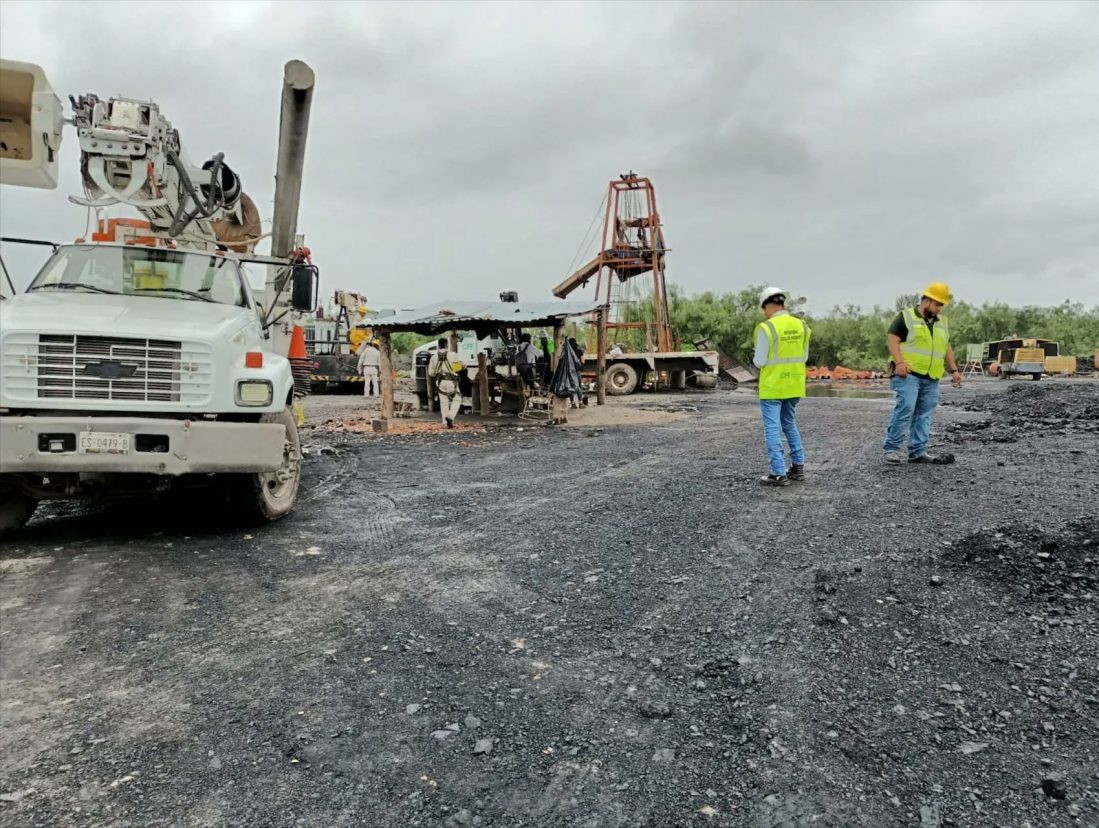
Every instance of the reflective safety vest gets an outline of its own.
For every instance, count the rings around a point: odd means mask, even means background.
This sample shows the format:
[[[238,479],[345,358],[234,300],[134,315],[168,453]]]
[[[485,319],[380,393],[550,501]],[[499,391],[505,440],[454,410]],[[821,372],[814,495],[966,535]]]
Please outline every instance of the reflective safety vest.
[[[806,364],[809,352],[810,329],[804,320],[786,313],[780,313],[756,326],[756,340],[761,329],[765,332],[768,343],[767,360],[760,370],[759,383],[759,399],[787,399],[804,397],[806,392]]]
[[[900,344],[900,351],[910,370],[936,380],[943,376],[945,369],[945,357],[949,342],[949,331],[946,319],[941,317],[930,327],[926,321],[914,308],[905,308],[902,312],[908,335]]]

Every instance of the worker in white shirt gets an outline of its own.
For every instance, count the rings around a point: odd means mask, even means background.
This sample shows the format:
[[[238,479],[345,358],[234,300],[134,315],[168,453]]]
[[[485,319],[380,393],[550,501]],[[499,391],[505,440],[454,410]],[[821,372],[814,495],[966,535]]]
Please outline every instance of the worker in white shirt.
[[[515,361],[517,372],[530,387],[535,384],[535,369],[538,356],[538,352],[532,343],[532,339],[530,333],[523,333],[520,338],[520,342],[516,350]]]
[[[364,397],[376,397],[380,395],[380,351],[377,346],[377,340],[369,340],[359,349],[358,366],[359,373],[364,377],[363,390]]]
[[[437,393],[440,412],[446,428],[450,429],[454,428],[454,422],[460,410],[462,401],[459,385],[459,374],[464,368],[457,353],[449,350],[448,339],[440,338],[436,352],[432,357],[428,366],[428,376],[434,380]]]

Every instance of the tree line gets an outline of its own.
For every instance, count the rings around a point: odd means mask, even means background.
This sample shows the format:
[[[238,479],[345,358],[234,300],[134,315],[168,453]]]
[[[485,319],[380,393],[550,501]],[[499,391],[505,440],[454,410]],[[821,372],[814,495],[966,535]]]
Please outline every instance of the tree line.
[[[964,360],[964,346],[998,340],[1013,336],[1050,339],[1059,342],[1062,355],[1089,356],[1099,345],[1099,305],[1088,309],[1083,303],[1067,301],[1051,307],[1030,306],[1014,308],[997,301],[978,306],[964,302],[952,303],[945,313],[949,320],[952,342],[959,360]],[[898,310],[918,303],[915,294],[898,297],[893,309],[877,307],[868,310],[856,305],[836,306],[826,313],[807,312],[805,317],[813,330],[810,365],[834,367],[840,365],[859,370],[882,369],[887,363],[886,330]],[[685,343],[708,339],[718,349],[742,359],[750,358],[753,346],[752,337],[755,325],[764,318],[757,302],[762,286],[751,286],[739,291],[720,294],[709,292],[688,296],[677,286],[669,286],[669,315],[675,329]]]
[[[1012,336],[1045,338],[1059,342],[1062,355],[1090,356],[1099,345],[1099,305],[1088,310],[1083,303],[1067,301],[1052,307],[1027,306],[1016,309],[998,301],[977,306],[963,301],[951,304],[945,314],[950,321],[951,336],[959,361],[964,360],[964,346],[998,340]],[[673,326],[685,346],[706,340],[721,351],[749,361],[753,347],[752,336],[756,324],[764,318],[757,302],[762,286],[750,286],[738,291],[719,294],[708,292],[688,296],[678,285],[668,286],[669,314]],[[834,367],[839,365],[858,370],[882,370],[887,363],[886,330],[898,310],[917,303],[918,295],[899,296],[892,309],[877,307],[868,310],[856,305],[836,306],[826,313],[812,312],[805,313],[813,332],[810,365]],[[393,336],[394,351],[404,354],[435,338],[402,332]],[[625,318],[632,320],[650,320],[654,317],[651,296],[628,307]],[[629,349],[647,349],[643,331],[619,331],[614,337]],[[585,342],[586,326],[581,322],[569,331]]]

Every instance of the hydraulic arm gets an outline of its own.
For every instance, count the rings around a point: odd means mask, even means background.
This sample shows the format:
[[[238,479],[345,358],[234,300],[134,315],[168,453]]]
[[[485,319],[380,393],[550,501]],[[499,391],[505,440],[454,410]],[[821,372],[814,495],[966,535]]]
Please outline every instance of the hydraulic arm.
[[[260,218],[254,203],[242,191],[239,178],[224,161],[223,153],[218,153],[197,167],[188,160],[178,133],[154,102],[118,97],[105,100],[91,94],[70,98],[81,149],[80,163],[85,197],[70,196],[73,203],[97,209],[123,203],[140,211],[149,222],[154,234],[183,245],[203,249],[226,248],[250,253],[260,236]]]

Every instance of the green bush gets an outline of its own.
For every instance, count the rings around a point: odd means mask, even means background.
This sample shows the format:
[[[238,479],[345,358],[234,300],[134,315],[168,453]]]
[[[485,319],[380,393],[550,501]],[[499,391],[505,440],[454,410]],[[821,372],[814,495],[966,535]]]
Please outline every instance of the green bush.
[[[408,332],[402,332],[391,335],[391,347],[393,351],[399,354],[411,353],[417,347],[433,340],[435,337]]]

